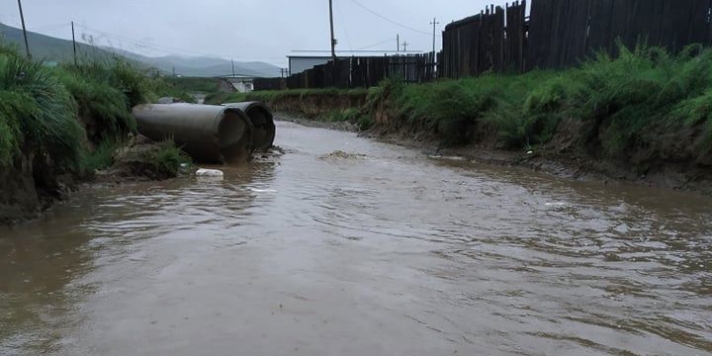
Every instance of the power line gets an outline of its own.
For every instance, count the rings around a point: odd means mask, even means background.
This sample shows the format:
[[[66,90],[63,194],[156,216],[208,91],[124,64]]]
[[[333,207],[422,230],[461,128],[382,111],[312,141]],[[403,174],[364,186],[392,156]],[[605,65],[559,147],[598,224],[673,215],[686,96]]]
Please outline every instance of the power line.
[[[345,18],[343,16],[338,1],[335,5],[337,12],[339,16],[340,22],[342,25],[341,27],[345,34],[349,48],[349,50],[353,50],[353,49],[346,25],[344,24],[344,20]]]
[[[386,43],[390,43],[392,40],[392,38],[389,38],[365,47],[360,48],[357,50],[363,50],[372,48]]]
[[[171,54],[180,53],[201,56],[215,56],[214,54],[183,49],[150,43],[148,43],[144,40],[138,40],[113,33],[93,28],[84,25],[74,24],[77,26],[89,31],[95,32],[103,36],[113,38],[119,40],[128,42],[133,45],[162,52]],[[264,60],[281,59],[284,57],[265,57],[261,58],[247,57],[235,57],[233,58],[252,60]]]
[[[64,22],[66,23],[64,23],[51,25],[36,27],[30,28],[31,32],[45,31],[56,30],[54,29],[64,28],[69,26],[72,24]]]
[[[387,17],[369,8],[355,0],[350,0],[350,1],[372,14],[384,20],[393,24],[401,27],[421,34],[430,36],[432,34],[427,32],[419,30],[409,26],[402,24]]]

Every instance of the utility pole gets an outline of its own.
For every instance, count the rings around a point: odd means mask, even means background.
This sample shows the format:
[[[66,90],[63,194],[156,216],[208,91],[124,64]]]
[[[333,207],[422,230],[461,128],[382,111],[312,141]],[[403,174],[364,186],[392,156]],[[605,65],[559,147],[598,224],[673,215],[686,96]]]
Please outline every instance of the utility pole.
[[[397,52],[400,52],[400,43],[399,34],[397,34]]]
[[[435,53],[436,43],[436,26],[440,24],[436,20],[436,18],[434,18],[432,22],[429,24],[433,25],[433,53]]]
[[[333,10],[333,0],[329,0],[329,7],[330,21],[331,43],[331,53],[334,63],[336,62],[336,58],[335,47],[337,42],[334,36],[334,31]]]
[[[234,63],[234,59],[231,59],[232,71],[232,76],[234,79],[235,75],[235,70]]]
[[[402,44],[403,48],[403,52],[406,52],[407,54],[407,46],[410,44],[405,41]]]
[[[435,16],[433,20],[431,23],[433,26],[433,35],[432,60],[433,70],[434,76],[437,76],[436,72],[437,70],[437,63],[436,42],[436,26],[440,23],[438,22],[437,22]]]
[[[172,67],[173,77],[176,77],[176,71],[175,66]]]
[[[73,21],[71,22],[72,32],[73,51],[74,55],[74,63],[76,67],[77,65],[77,54],[76,43],[75,34],[74,23]]]
[[[27,34],[24,17],[21,1],[22,0],[18,0],[18,5],[21,18],[23,33],[26,50],[26,52],[28,59],[31,59],[31,55],[28,42]]]

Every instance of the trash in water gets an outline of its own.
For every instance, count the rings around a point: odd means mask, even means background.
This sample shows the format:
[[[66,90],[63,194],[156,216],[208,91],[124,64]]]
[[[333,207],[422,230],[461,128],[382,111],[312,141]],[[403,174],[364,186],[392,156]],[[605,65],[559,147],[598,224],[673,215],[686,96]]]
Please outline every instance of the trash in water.
[[[196,176],[201,177],[223,177],[224,173],[222,171],[213,169],[201,169],[203,168],[196,170]]]
[[[272,189],[262,189],[250,188],[250,191],[257,193],[276,193],[279,191]]]

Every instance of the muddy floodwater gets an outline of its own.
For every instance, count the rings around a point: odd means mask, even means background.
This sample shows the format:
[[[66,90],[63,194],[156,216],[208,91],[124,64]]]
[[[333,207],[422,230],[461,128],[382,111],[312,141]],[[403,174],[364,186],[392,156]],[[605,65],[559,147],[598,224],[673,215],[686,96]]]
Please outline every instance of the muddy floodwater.
[[[712,200],[670,191],[564,180],[524,170],[432,159],[416,151],[373,142],[351,134],[279,123],[277,144],[284,148],[285,155],[259,159],[247,167],[226,169],[224,181],[192,179],[84,189],[38,222],[0,231],[0,355],[171,355],[355,355],[712,355]]]

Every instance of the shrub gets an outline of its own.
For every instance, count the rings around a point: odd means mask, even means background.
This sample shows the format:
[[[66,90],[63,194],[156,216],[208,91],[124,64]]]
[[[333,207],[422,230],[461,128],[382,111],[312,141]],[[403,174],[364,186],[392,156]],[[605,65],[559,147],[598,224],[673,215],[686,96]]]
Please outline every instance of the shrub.
[[[148,153],[147,161],[153,168],[153,170],[158,177],[172,178],[178,176],[181,170],[181,165],[186,164],[190,164],[191,160],[185,153],[175,146],[174,141],[165,141],[159,144],[159,148]]]
[[[38,62],[32,62],[14,55],[0,54],[0,127],[3,131],[0,135],[0,164],[8,166],[23,153],[33,152],[39,156],[45,156],[57,167],[78,168],[84,132],[76,120],[76,108],[69,94],[53,73]]]

